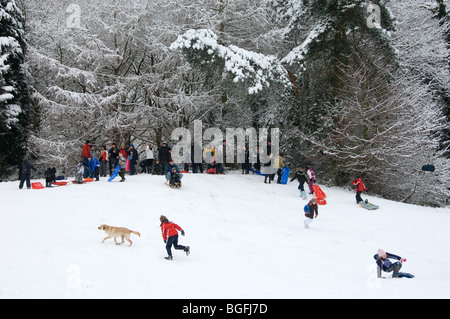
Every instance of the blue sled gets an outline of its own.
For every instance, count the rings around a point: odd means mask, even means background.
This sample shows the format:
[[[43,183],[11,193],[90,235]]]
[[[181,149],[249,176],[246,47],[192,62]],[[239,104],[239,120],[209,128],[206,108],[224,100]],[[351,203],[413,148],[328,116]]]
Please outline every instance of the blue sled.
[[[114,170],[109,179],[108,178],[108,182],[110,182],[117,176],[120,171],[121,167],[119,166],[117,166]]]
[[[264,176],[267,174],[261,173],[261,172],[256,170],[252,168],[249,168],[248,170],[253,172],[258,175]]]
[[[290,171],[288,167],[283,167],[282,171],[281,184],[287,184],[289,177],[289,175]]]

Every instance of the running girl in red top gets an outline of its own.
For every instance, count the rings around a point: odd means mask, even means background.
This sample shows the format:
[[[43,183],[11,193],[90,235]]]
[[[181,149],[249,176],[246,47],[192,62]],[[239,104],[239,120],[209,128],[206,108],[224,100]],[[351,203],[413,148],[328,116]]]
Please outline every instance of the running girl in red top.
[[[186,235],[185,234],[184,230],[176,224],[168,220],[165,216],[161,215],[160,218],[161,224],[160,226],[163,239],[166,244],[166,248],[168,256],[164,258],[167,260],[172,260],[173,258],[171,250],[172,244],[176,250],[183,250],[188,256],[190,252],[190,247],[186,246],[178,245],[178,231],[180,231],[182,236]]]

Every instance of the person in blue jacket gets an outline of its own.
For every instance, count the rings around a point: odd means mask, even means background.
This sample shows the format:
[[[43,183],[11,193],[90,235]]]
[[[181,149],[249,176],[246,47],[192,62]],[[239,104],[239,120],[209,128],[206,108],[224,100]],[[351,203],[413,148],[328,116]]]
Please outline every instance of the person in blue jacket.
[[[100,163],[97,158],[92,157],[88,157],[88,167],[90,172],[89,177],[94,178],[95,176],[96,181],[99,181],[99,173]]]
[[[403,262],[407,262],[405,261],[407,260],[399,256],[386,252],[382,249],[378,249],[377,254],[374,255],[374,259],[376,260],[377,268],[377,277],[380,278],[386,278],[381,276],[382,275],[382,271],[387,272],[393,272],[392,278],[393,277],[394,278],[398,277],[398,272],[399,274]],[[390,259],[391,259],[399,260],[393,263]]]

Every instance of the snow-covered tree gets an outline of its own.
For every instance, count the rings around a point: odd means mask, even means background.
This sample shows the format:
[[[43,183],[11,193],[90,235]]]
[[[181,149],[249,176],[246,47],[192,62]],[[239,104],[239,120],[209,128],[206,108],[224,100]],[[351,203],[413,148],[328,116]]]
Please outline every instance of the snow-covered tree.
[[[280,62],[275,56],[271,56],[243,49],[233,45],[227,47],[219,44],[217,36],[212,31],[207,29],[195,30],[191,29],[181,36],[171,45],[171,49],[178,49],[182,51],[189,62],[202,68],[207,72],[210,70],[216,70],[219,65],[218,73],[225,74],[230,77],[230,81],[237,83],[245,83],[249,94],[254,94],[270,86],[270,82],[280,81],[287,85],[289,83],[285,69],[281,66]],[[213,67],[207,64],[213,64]]]
[[[395,19],[386,1],[303,1],[287,0],[282,2],[274,1],[279,23],[284,23],[284,33],[289,42],[297,45],[281,60],[290,67],[297,79],[299,94],[297,103],[291,105],[292,124],[288,130],[288,144],[296,153],[297,163],[313,162],[320,174],[330,182],[345,185],[357,174],[366,176],[373,192],[387,197],[418,203],[444,205],[447,194],[448,174],[426,176],[432,178],[434,187],[421,188],[423,176],[419,166],[426,162],[440,162],[442,171],[449,170],[439,143],[446,124],[442,116],[442,106],[432,97],[433,85],[440,84],[441,89],[448,86],[447,54],[436,19],[433,32],[426,30],[412,42],[435,52],[429,52],[432,58],[428,60],[420,54],[428,55],[425,50],[417,52],[406,52],[397,47],[398,41],[417,36],[417,32],[395,33],[396,28]],[[400,13],[401,18],[424,21],[424,17],[409,14],[406,10]],[[375,23],[367,20],[373,13],[377,14]],[[418,69],[425,67],[428,71],[428,75],[423,70],[411,71],[415,64]],[[423,41],[427,36],[434,37],[434,41]],[[375,4],[375,12],[370,11]]]
[[[450,181],[450,176],[446,173],[450,168],[450,161],[446,160],[440,146],[442,131],[446,124],[446,120],[439,105],[431,101],[428,87],[416,82],[416,78],[411,78],[411,74],[397,71],[394,66],[387,70],[383,62],[376,69],[372,66],[378,62],[376,57],[361,56],[357,68],[342,65],[340,73],[346,83],[346,88],[340,91],[338,106],[330,107],[322,123],[323,129],[328,132],[325,139],[316,138],[303,134],[303,138],[311,143],[311,153],[316,161],[326,157],[326,162],[322,161],[320,165],[322,169],[333,182],[344,185],[357,176],[363,176],[366,185],[371,191],[386,198],[420,204],[444,205],[450,193],[446,186]],[[438,172],[426,174],[420,169],[426,163],[439,163]]]
[[[1,0],[0,3],[0,177],[4,177],[11,173],[11,169],[15,169],[21,161],[21,158],[25,155],[26,147],[27,123],[28,125],[29,107],[28,92],[26,80],[26,73],[24,63],[24,57],[26,45],[22,21],[23,19],[21,11],[17,6],[14,0]]]
[[[188,124],[197,115],[211,98],[204,92],[197,94],[195,72],[185,68],[184,63],[167,47],[176,38],[173,34],[173,21],[164,1],[137,1],[126,3],[119,1],[78,1],[79,22],[68,20],[70,16],[65,9],[71,3],[48,0],[48,10],[40,11],[41,1],[27,2],[31,43],[28,55],[33,74],[35,93],[33,97],[40,110],[42,123],[30,140],[34,151],[47,156],[46,161],[52,161],[60,167],[73,167],[84,140],[89,139],[98,146],[114,142],[127,144],[141,140],[156,143],[169,137],[172,128]]]
[[[362,51],[374,51],[388,59],[394,57],[394,51],[389,39],[390,32],[393,28],[392,18],[382,1],[375,1],[379,14],[379,22],[376,27],[368,23],[368,2],[364,0],[353,1],[345,0],[297,1],[291,0],[293,9],[283,16],[288,19],[286,37],[293,43],[297,43],[281,61],[291,66],[299,84],[300,96],[300,107],[292,110],[300,114],[295,118],[302,118],[303,130],[310,134],[317,133],[317,129],[322,117],[326,113],[330,103],[334,103],[337,97],[339,89],[345,85],[340,79],[338,65],[353,63],[352,55]],[[386,60],[387,64],[392,63],[392,58],[390,61]]]
[[[222,127],[239,127],[269,125],[275,125],[273,113],[269,114],[266,110],[272,110],[277,107],[280,96],[284,97],[284,90],[290,85],[287,71],[281,65],[277,56],[280,48],[276,43],[280,40],[273,31],[272,24],[266,1],[256,1],[229,0],[231,1],[217,1],[195,2],[191,3],[201,15],[189,30],[185,30],[172,45],[172,49],[182,53],[193,69],[201,71],[204,78],[203,84],[205,89],[212,89],[217,93],[219,98],[214,102],[214,111],[206,120],[212,125]]]
[[[450,54],[450,19],[447,15],[447,9],[444,1],[435,1],[425,0],[421,1],[413,0],[407,0],[403,1],[392,1],[390,5],[393,13],[397,18],[397,31],[393,35],[393,42],[398,51],[399,58],[402,64],[402,68],[415,75],[420,82],[428,87],[431,94],[429,99],[439,104],[442,109],[446,112],[450,123],[450,68],[449,64]],[[444,141],[450,143],[450,128],[443,131],[445,132]]]

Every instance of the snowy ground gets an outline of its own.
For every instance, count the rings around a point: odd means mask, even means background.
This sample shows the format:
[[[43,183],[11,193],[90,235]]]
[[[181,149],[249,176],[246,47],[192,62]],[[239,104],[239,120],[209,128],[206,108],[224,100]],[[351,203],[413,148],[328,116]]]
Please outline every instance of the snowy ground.
[[[368,196],[382,207],[377,211],[367,211],[355,205],[353,192],[336,188],[321,187],[327,195],[328,205],[319,207],[319,216],[307,230],[303,226],[304,216],[301,209],[307,203],[298,196],[297,181],[286,185],[265,185],[261,176],[233,174],[219,176],[184,174],[182,190],[174,190],[164,185],[162,176],[141,175],[128,177],[125,183],[101,181],[82,185],[73,185],[40,190],[18,190],[18,182],[0,183],[2,208],[0,228],[2,239],[0,249],[0,298],[267,298],[450,298],[450,260],[449,241],[450,209],[434,209],[403,204]],[[401,270],[415,274],[415,279],[377,279],[373,256],[379,247],[408,259]],[[166,251],[161,237],[159,217],[162,213],[185,229],[186,237],[180,237],[180,243],[191,246],[191,256],[186,256],[182,251],[174,251],[174,261],[165,261]],[[126,227],[141,233],[141,238],[132,234],[133,246],[116,246],[112,239],[101,243],[106,234],[96,228],[102,224]]]

